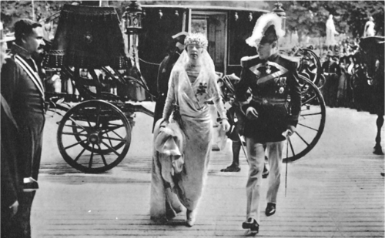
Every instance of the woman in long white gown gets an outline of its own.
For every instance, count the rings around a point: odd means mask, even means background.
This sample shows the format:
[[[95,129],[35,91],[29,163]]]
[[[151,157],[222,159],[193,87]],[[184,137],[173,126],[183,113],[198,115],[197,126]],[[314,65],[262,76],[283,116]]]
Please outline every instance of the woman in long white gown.
[[[151,202],[150,214],[152,219],[172,218],[177,213],[187,208],[187,225],[191,227],[195,222],[197,207],[202,194],[207,174],[210,156],[213,125],[209,108],[208,102],[213,101],[219,115],[222,120],[222,126],[225,131],[229,130],[229,125],[221,98],[213,61],[206,50],[208,43],[206,37],[202,34],[191,34],[185,38],[186,50],[181,54],[172,71],[169,82],[169,89],[163,113],[163,121],[157,123],[154,133],[155,141],[159,141],[157,136],[163,137],[168,130],[172,132],[168,134],[173,142],[168,139],[164,140],[166,145],[161,146],[155,142],[152,171]],[[174,121],[169,122],[174,104],[178,104],[181,118],[180,131],[176,125],[170,126]],[[184,164],[182,171],[177,174],[171,163],[179,156],[183,156]],[[183,139],[177,134],[184,134]]]

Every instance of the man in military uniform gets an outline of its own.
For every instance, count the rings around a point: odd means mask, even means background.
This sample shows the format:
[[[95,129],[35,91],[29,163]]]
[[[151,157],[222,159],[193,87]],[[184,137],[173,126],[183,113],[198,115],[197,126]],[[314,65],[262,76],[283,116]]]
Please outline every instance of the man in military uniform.
[[[6,178],[7,186],[2,187],[2,194],[7,196],[2,198],[2,209],[7,206],[12,210],[5,226],[2,225],[2,237],[27,238],[31,237],[30,219],[32,202],[38,187],[37,183],[42,149],[42,139],[45,116],[44,87],[39,75],[39,68],[32,57],[43,50],[44,43],[42,35],[42,28],[40,24],[27,19],[23,19],[15,23],[15,35],[16,41],[11,50],[11,56],[6,61],[2,68],[1,75],[1,94],[9,105],[9,115],[13,115],[15,127],[17,125],[18,130],[2,123],[1,137],[2,141],[2,154],[6,150],[6,160],[7,170],[2,167],[2,172],[7,171]]]
[[[265,213],[268,217],[276,212],[277,195],[280,184],[283,146],[286,138],[294,133],[297,124],[301,106],[300,95],[300,88],[296,69],[298,64],[285,57],[278,54],[278,38],[283,36],[284,32],[281,28],[281,20],[275,13],[268,13],[261,16],[257,21],[251,37],[246,40],[249,45],[256,47],[258,52],[258,56],[244,57],[241,61],[242,66],[241,79],[236,88],[236,97],[246,115],[244,134],[246,142],[249,165],[249,177],[247,183],[247,221],[242,224],[244,229],[249,229],[253,233],[258,233],[260,220],[259,213],[260,191],[265,153],[265,145],[270,168],[270,172],[267,196],[267,205]],[[246,104],[244,104],[246,92],[250,87],[253,98]]]
[[[171,37],[175,43],[175,49],[168,55],[164,58],[160,65],[158,70],[157,85],[157,91],[158,95],[155,108],[154,119],[153,128],[156,122],[162,117],[163,111],[168,90],[168,83],[172,69],[174,65],[178,59],[181,53],[184,49],[184,41],[187,34],[186,32],[181,32]]]

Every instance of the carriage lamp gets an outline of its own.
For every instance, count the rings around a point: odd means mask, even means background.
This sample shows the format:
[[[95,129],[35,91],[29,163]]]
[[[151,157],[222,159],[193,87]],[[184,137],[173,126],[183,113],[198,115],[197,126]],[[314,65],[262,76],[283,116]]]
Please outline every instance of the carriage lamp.
[[[282,22],[282,28],[286,33],[286,13],[282,7],[282,3],[278,2],[274,4],[275,6],[273,10],[273,12],[279,16],[280,18],[281,16]]]
[[[124,21],[126,31],[124,32],[127,33],[136,33],[140,30],[142,29],[142,9],[140,5],[137,1],[131,1],[130,6],[126,7],[122,17]]]

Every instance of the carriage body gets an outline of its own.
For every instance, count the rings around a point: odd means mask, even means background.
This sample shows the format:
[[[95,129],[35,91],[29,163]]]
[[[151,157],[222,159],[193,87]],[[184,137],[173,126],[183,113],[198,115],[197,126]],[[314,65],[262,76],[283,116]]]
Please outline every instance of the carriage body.
[[[58,27],[51,48],[42,63],[51,73],[61,75],[55,79],[53,90],[47,92],[47,97],[51,106],[51,110],[63,116],[59,124],[57,135],[57,141],[60,153],[69,165],[81,171],[89,173],[99,173],[111,169],[124,159],[130,147],[132,129],[136,112],[141,112],[152,117],[154,113],[142,106],[140,102],[148,99],[148,88],[138,69],[130,58],[126,56],[124,46],[123,35],[116,10],[111,7],[99,7],[64,5],[60,14]]]

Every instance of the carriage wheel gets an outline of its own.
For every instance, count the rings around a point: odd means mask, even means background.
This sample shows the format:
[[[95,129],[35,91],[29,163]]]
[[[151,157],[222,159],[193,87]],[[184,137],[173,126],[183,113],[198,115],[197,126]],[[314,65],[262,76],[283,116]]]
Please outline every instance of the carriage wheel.
[[[283,163],[291,162],[299,159],[308,153],[316,145],[322,134],[324,129],[326,117],[326,111],[324,99],[320,91],[315,84],[308,79],[301,76],[301,111],[295,133],[285,142],[283,153]]]
[[[57,141],[60,152],[66,162],[73,167],[83,172],[90,173],[99,173],[104,172],[118,165],[124,158],[128,151],[131,140],[131,126],[127,118],[121,110],[115,106],[107,102],[98,100],[91,100],[78,104],[67,112],[59,124],[57,135]]]
[[[101,153],[105,155],[111,153],[115,150],[117,150],[121,148],[125,143],[125,141],[120,141],[122,142],[115,144],[117,145],[112,145],[112,143],[109,144],[113,146],[112,148],[92,148],[92,144],[83,141],[84,138],[81,138],[82,134],[82,129],[77,128],[75,122],[72,122],[72,126],[73,134],[76,139],[80,144],[82,147],[90,151],[93,150],[94,152]],[[106,128],[108,125],[104,124],[106,125],[102,125],[102,127]]]

